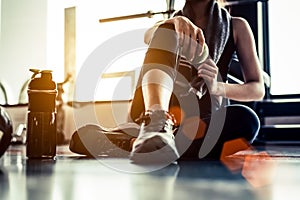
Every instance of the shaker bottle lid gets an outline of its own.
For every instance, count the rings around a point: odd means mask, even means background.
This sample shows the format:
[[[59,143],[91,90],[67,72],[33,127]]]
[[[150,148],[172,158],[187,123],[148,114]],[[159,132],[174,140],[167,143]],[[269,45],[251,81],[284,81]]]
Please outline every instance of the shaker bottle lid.
[[[30,69],[30,71],[35,73],[39,73],[41,71],[38,69]]]
[[[30,69],[31,72],[33,72],[33,74],[29,83],[28,88],[28,93],[42,92],[51,93],[56,93],[56,84],[52,79],[52,70],[44,69],[46,70],[34,69]],[[39,75],[41,76],[38,76]]]
[[[52,73],[52,70],[41,70],[40,73]]]
[[[40,70],[38,69],[30,69],[31,73],[32,72],[34,73],[32,74],[31,79],[33,79],[36,75],[40,73]]]

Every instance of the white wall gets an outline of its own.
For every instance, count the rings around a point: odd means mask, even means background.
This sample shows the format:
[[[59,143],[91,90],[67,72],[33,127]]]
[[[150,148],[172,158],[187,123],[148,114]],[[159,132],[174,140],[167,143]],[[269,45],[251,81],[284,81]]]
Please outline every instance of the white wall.
[[[47,42],[46,38],[47,16],[47,0],[28,0],[24,1],[16,0],[1,0],[1,29],[0,52],[0,67],[1,71],[0,76],[0,80],[4,85],[8,93],[8,104],[14,104],[18,103],[18,94],[23,84],[30,76],[29,68],[46,67],[46,46]]]
[[[158,11],[164,10],[161,5],[165,5],[164,0],[151,0],[151,5],[146,4],[139,0],[131,0],[127,2],[120,0],[115,0],[109,3],[102,3],[105,1],[95,0],[82,1],[76,0],[0,0],[0,71],[0,80],[6,87],[8,94],[9,104],[17,104],[19,91],[24,83],[31,75],[29,68],[49,68],[54,70],[58,68],[63,72],[64,64],[64,8],[76,6],[76,26],[77,30],[76,34],[77,38],[76,45],[77,49],[77,69],[79,70],[82,63],[91,52],[104,41],[117,34],[128,31],[131,27],[135,28],[148,27],[161,18],[159,15],[152,18],[143,18],[111,23],[99,24],[98,19],[103,18],[145,12],[149,10]],[[100,104],[96,109],[98,119],[101,125],[111,127],[126,121],[127,116],[128,104],[117,105],[114,110],[117,114],[111,112],[111,105]],[[11,115],[15,129],[20,123],[24,123],[27,111],[26,106],[21,108],[17,107],[11,107],[7,108]],[[73,109],[68,107],[66,121],[66,133],[69,137],[74,130],[75,126],[73,118]],[[134,69],[132,56],[129,63],[122,63],[123,69],[128,66]],[[119,13],[117,9],[124,11]],[[113,9],[115,13],[109,12]],[[117,62],[118,68],[121,64]]]
[[[31,75],[28,68],[45,68],[54,70],[54,77],[57,82],[61,82],[64,77],[64,8],[76,6],[76,71],[78,72],[82,64],[90,53],[104,41],[117,34],[133,29],[150,26],[156,21],[162,19],[162,15],[157,15],[152,18],[143,18],[111,23],[99,24],[98,20],[102,18],[141,13],[151,10],[155,11],[162,11],[167,8],[164,0],[151,0],[151,4],[146,4],[147,0],[132,0],[128,1],[118,0],[107,2],[96,0],[81,1],[79,0],[0,0],[1,9],[0,28],[0,80],[6,87],[8,94],[9,104],[17,104],[19,92],[23,84]],[[133,61],[126,64],[133,68]],[[126,63],[122,65],[125,68]]]

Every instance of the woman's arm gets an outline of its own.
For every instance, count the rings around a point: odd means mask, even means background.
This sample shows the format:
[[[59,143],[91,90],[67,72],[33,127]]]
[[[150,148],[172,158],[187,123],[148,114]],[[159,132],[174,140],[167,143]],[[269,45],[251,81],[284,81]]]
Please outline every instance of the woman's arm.
[[[241,85],[235,84],[237,86],[232,88],[228,88],[226,95],[227,97],[235,100],[244,101],[250,101],[261,100],[264,96],[265,93],[264,84],[262,73],[262,69],[257,55],[256,46],[253,34],[251,29],[247,21],[241,18],[233,18],[233,23],[234,37],[237,50],[237,53],[241,67],[245,83]]]
[[[232,84],[220,82],[217,82],[217,68],[213,62],[208,60],[203,66],[199,67],[198,74],[204,78],[208,83],[211,94],[225,97],[233,100],[240,101],[256,101],[261,100],[264,96],[265,91],[264,87],[264,83],[262,73],[262,69],[258,59],[254,38],[250,27],[246,20],[239,18],[233,17],[233,23],[234,39],[236,47],[238,57],[241,65],[241,69],[243,74],[244,80],[244,84]]]

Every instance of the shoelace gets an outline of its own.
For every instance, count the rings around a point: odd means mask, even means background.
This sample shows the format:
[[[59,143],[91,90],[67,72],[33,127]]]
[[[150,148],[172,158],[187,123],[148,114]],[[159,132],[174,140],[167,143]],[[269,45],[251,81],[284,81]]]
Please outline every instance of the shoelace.
[[[145,130],[150,131],[165,132],[168,130],[173,130],[173,126],[175,125],[176,121],[173,115],[165,111],[160,110],[158,111],[147,111],[140,116],[136,121],[136,122],[140,124],[144,124]]]

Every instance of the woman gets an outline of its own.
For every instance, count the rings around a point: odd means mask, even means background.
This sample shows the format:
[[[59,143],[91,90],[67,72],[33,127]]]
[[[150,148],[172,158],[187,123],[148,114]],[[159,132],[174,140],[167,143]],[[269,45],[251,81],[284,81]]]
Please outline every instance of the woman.
[[[238,138],[243,138],[250,143],[254,140],[259,128],[259,122],[254,112],[245,106],[237,105],[228,105],[226,98],[238,101],[257,101],[262,99],[264,95],[264,87],[260,63],[258,59],[253,35],[248,24],[243,18],[233,17],[219,4],[225,2],[218,2],[214,0],[186,0],[183,9],[175,13],[172,18],[159,22],[145,33],[145,40],[149,45],[139,79],[137,89],[132,104],[131,119],[141,124],[140,134],[134,143],[130,158],[134,162],[171,162],[180,158],[197,158],[202,157],[219,158],[224,142]],[[241,65],[244,78],[244,84],[227,84],[227,74],[232,55],[236,51]],[[190,126],[195,120],[198,115],[200,128],[204,129],[203,133],[199,135],[199,127]],[[173,111],[180,107],[179,117],[177,112]]]

